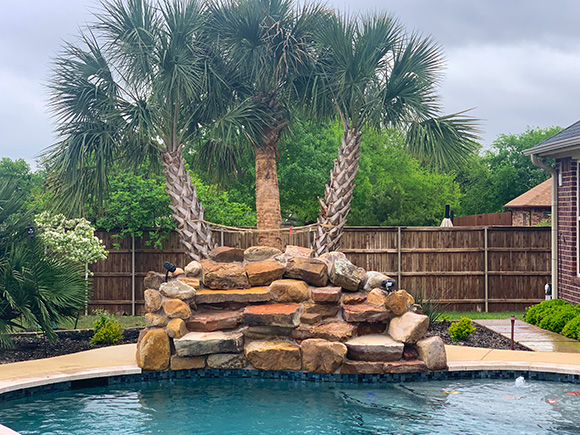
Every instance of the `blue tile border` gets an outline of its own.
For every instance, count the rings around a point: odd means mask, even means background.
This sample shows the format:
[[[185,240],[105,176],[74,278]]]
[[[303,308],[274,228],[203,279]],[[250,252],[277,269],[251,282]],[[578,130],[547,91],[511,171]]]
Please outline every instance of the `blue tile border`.
[[[401,374],[327,374],[303,372],[281,371],[273,371],[214,369],[195,369],[189,370],[154,372],[145,372],[138,374],[118,375],[63,382],[11,391],[0,395],[0,402],[13,400],[40,394],[76,390],[88,388],[145,382],[169,381],[184,379],[233,378],[241,378],[323,383],[402,383],[470,379],[507,379],[512,380],[522,375],[528,380],[544,381],[564,383],[580,384],[580,375],[566,374],[521,370],[487,370],[445,371]]]

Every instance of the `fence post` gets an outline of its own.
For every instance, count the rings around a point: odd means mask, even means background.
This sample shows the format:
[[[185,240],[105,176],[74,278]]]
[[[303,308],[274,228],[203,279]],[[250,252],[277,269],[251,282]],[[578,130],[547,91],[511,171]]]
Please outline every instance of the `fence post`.
[[[220,239],[221,245],[223,248],[224,244],[224,232],[223,227],[220,231]]]
[[[397,280],[397,284],[398,288],[401,288],[401,278],[402,274],[401,261],[401,226],[397,227]]]
[[[485,302],[485,312],[489,312],[488,301],[489,297],[488,272],[488,228],[486,225],[484,228],[484,264],[485,262],[484,271],[484,280]]]
[[[135,303],[135,238],[133,234],[131,237],[131,289],[132,287],[131,296],[131,308],[132,316],[136,316]]]

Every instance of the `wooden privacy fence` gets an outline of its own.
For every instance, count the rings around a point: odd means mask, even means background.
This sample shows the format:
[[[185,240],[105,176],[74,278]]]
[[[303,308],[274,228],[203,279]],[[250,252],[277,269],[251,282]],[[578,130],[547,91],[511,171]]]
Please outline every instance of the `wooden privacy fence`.
[[[512,214],[511,210],[506,212],[492,213],[472,215],[465,216],[459,217],[455,217],[453,221],[454,226],[482,226],[505,225],[512,225]]]
[[[431,297],[448,305],[448,310],[484,310],[493,311],[520,310],[543,299],[545,283],[550,282],[550,227],[544,227],[348,227],[341,241],[341,249],[353,263],[368,270],[381,271],[396,279],[399,286],[414,294],[420,291],[424,298]],[[176,233],[171,233],[169,239],[164,241],[162,250],[146,246],[146,238],[113,239],[112,234],[100,231],[96,235],[103,240],[109,250],[109,258],[90,266],[93,273],[93,292],[90,309],[103,308],[115,313],[143,314],[143,278],[149,270],[163,272],[163,261],[169,261],[182,267],[190,261],[180,244]],[[244,249],[257,243],[254,233],[218,233],[212,234],[217,243]],[[302,246],[310,246],[313,234],[307,232],[284,236],[284,242]],[[120,244],[119,251],[112,248],[112,241]]]

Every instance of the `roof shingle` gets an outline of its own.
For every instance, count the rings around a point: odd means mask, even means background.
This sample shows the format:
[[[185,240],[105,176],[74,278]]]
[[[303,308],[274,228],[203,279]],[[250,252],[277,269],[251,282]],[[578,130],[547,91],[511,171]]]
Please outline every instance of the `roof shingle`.
[[[541,207],[551,207],[551,199],[552,179],[550,178],[519,196],[505,204],[503,208]]]

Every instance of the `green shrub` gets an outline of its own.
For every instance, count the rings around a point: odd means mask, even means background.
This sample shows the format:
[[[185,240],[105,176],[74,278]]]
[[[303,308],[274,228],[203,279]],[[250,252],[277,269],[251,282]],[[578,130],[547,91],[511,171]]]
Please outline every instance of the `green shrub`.
[[[421,306],[423,310],[423,314],[429,317],[430,324],[436,321],[441,319],[445,311],[449,307],[449,303],[441,303],[434,299],[433,294],[426,298],[423,297],[423,293],[421,291],[417,291],[411,296],[413,296],[415,303]],[[445,297],[446,293],[442,296]]]
[[[580,311],[577,307],[570,305],[564,305],[552,308],[545,313],[539,324],[541,328],[558,333],[560,333],[566,324],[580,313]]]
[[[535,305],[531,306],[526,309],[525,321],[529,323],[537,326],[548,313],[552,309],[564,306],[571,306],[570,303],[560,299],[554,299],[545,301]]]
[[[577,315],[565,325],[561,332],[561,334],[567,337],[575,339],[580,339],[580,315]]]
[[[453,323],[448,329],[448,331],[453,341],[467,340],[471,334],[476,330],[472,323],[471,319],[463,317],[458,321]]]
[[[120,324],[113,315],[112,315],[105,310],[97,310],[93,313],[99,316],[94,322],[94,334],[90,341],[90,345],[98,345],[102,344],[107,345],[112,345],[123,339],[123,330]]]

